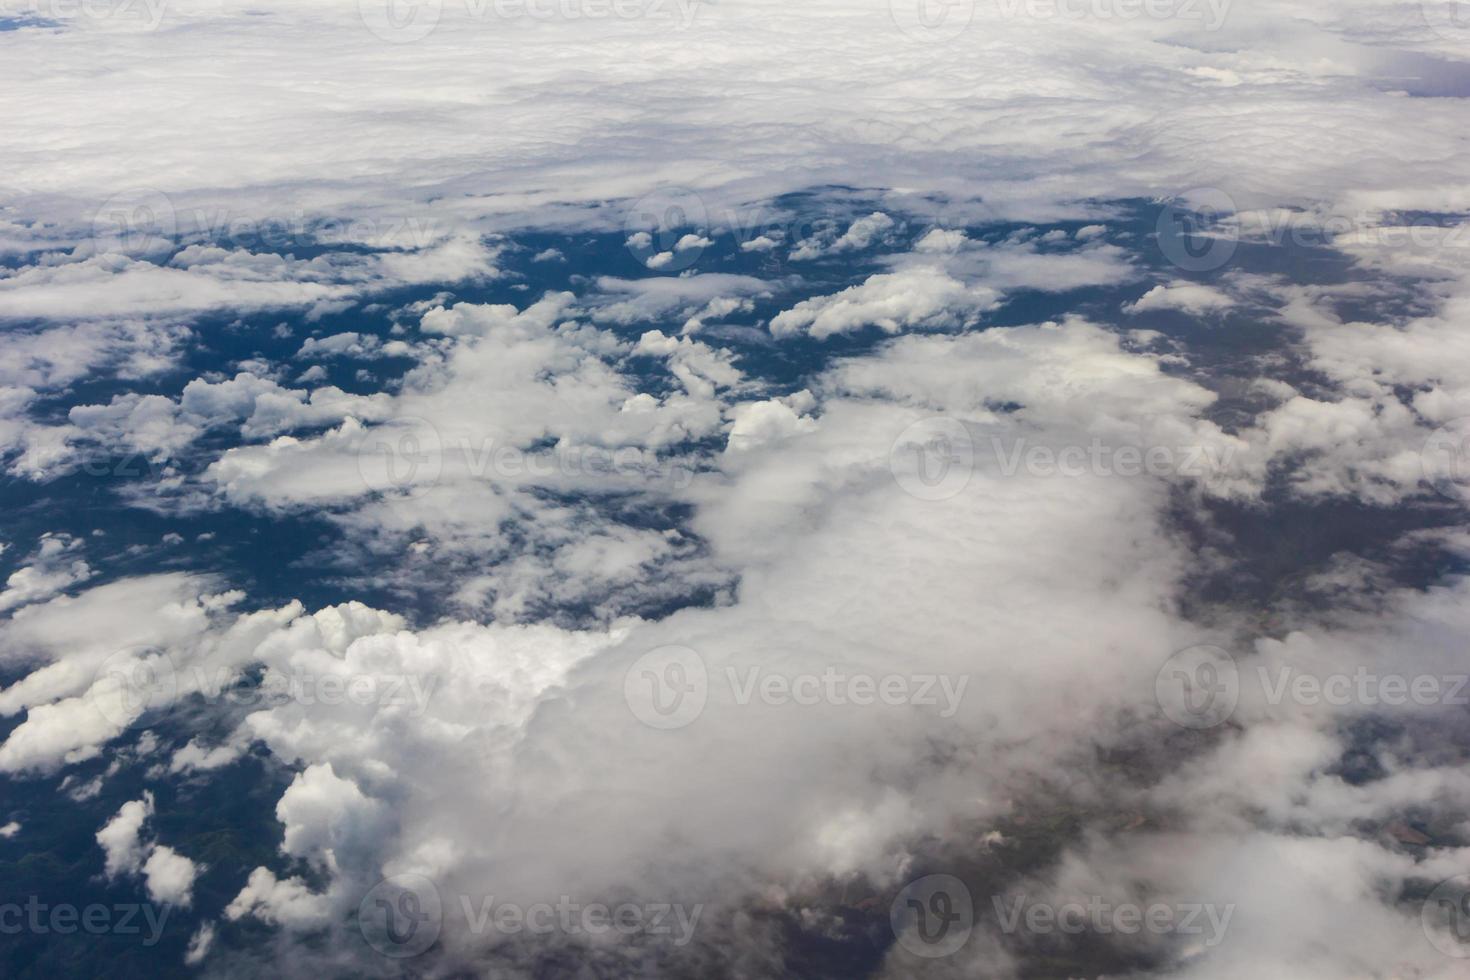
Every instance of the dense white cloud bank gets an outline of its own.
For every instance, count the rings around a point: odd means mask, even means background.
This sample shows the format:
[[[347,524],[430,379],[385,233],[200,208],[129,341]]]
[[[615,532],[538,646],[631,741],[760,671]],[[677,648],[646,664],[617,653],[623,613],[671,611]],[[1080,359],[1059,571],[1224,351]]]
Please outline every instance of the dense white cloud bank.
[[[150,667],[154,711],[191,696],[219,706],[218,692],[250,664],[298,695],[240,712],[223,761],[253,741],[300,770],[278,803],[283,853],[322,869],[326,891],[258,867],[225,912],[226,921],[253,917],[293,934],[322,932],[358,950],[348,918],[380,876],[423,875],[448,903],[486,894],[525,906],[571,895],[586,903],[628,895],[705,909],[697,948],[717,956],[774,956],[773,937],[740,933],[736,911],[756,901],[816,915],[829,882],[891,891],[910,874],[925,836],[997,826],[1065,771],[1068,797],[1127,812],[1168,813],[1170,830],[1085,841],[1027,887],[1029,896],[1127,896],[1118,883],[1141,878],[1153,899],[1232,904],[1229,942],[1207,958],[1176,936],[1148,938],[1182,975],[1208,977],[1278,970],[1311,955],[1322,977],[1365,965],[1448,976],[1411,915],[1391,899],[1412,881],[1466,872],[1470,860],[1449,847],[1421,866],[1391,845],[1350,835],[1353,819],[1379,820],[1470,792],[1458,766],[1386,760],[1391,778],[1358,788],[1322,771],[1343,751],[1341,722],[1362,707],[1298,709],[1244,694],[1232,728],[1153,787],[1114,789],[1095,766],[1098,748],[1157,750],[1175,729],[1159,714],[1155,678],[1171,652],[1208,638],[1234,646],[1244,669],[1447,671],[1464,628],[1462,586],[1396,596],[1373,620],[1249,644],[1249,616],[1207,627],[1189,622],[1173,603],[1193,560],[1163,515],[1170,488],[1197,493],[1219,472],[1067,472],[1036,465],[1027,446],[1214,447],[1219,461],[1237,441],[1201,417],[1216,397],[1095,325],[1077,320],[951,336],[912,336],[836,364],[800,396],[742,405],[719,463],[682,487],[713,562],[740,569],[739,588],[722,604],[596,630],[458,621],[410,632],[400,617],[354,604],[307,613],[297,604],[237,616],[209,582],[172,576],[122,581],[26,608],[4,632],[6,650],[50,662],[4,693],[3,709],[29,713],[0,751],[9,771],[46,771],[93,755],[143,715],[117,692],[119,668]],[[441,426],[466,417],[436,406],[470,363],[533,379],[546,359],[590,382],[589,401],[560,398],[556,426],[610,425],[630,395],[597,359],[592,335],[554,326],[557,296],[522,312],[446,309],[470,338],[433,391],[401,393]],[[708,678],[703,710],[673,731],[647,725],[627,679],[670,644],[693,652]],[[751,698],[765,681],[832,674],[931,682],[933,699],[871,704]],[[183,854],[139,843],[139,813],[126,809],[99,837],[118,871],[140,869],[157,900],[187,901],[193,871]],[[518,937],[478,932],[445,915],[438,962],[517,962],[530,953]],[[1312,873],[1366,884],[1332,899],[1343,925],[1280,921],[1276,893],[1316,894]],[[333,491],[322,478],[273,477],[269,460],[220,465],[283,507]],[[1002,934],[973,944],[952,966],[1004,976],[1024,952]],[[926,479],[933,426],[970,446],[958,483]],[[408,492],[394,506],[418,526],[442,506]],[[623,434],[657,441],[663,406]],[[559,568],[572,581],[599,574],[591,556]],[[292,467],[329,465],[332,435]],[[905,947],[894,947],[887,969],[896,977],[915,969]],[[1325,961],[1317,937],[1340,928],[1348,936]],[[525,420],[488,402],[475,419]],[[538,398],[525,384],[478,398]],[[1217,873],[1235,862],[1255,869],[1248,878]]]
[[[445,902],[659,902],[703,910],[690,947],[663,951],[693,973],[771,975],[791,950],[769,912],[809,937],[852,938],[832,913],[836,889],[889,900],[914,873],[988,853],[1010,873],[1004,898],[1212,905],[1221,943],[1157,932],[1107,943],[1160,976],[1458,976],[1419,921],[1419,901],[1436,880],[1470,872],[1464,722],[1452,703],[1291,696],[1293,676],[1453,678],[1469,626],[1465,578],[1394,589],[1370,560],[1345,555],[1310,584],[1339,603],[1310,611],[1189,603],[1196,579],[1231,565],[1206,509],[1343,499],[1379,507],[1465,504],[1465,474],[1434,462],[1470,435],[1469,254],[1458,218],[1414,234],[1391,211],[1465,209],[1461,98],[1411,98],[1401,88],[1470,41],[1431,4],[1265,2],[1128,20],[1026,3],[954,5],[946,27],[901,2],[668,4],[635,17],[510,16],[501,5],[429,4],[395,27],[364,1],[169,6],[154,26],[96,17],[5,33],[0,85],[48,97],[16,102],[2,152],[0,443],[10,475],[38,482],[67,472],[98,447],[142,454],[163,473],[130,500],[165,515],[237,508],[259,517],[312,514],[338,528],[372,584],[444,583],[451,618],[415,625],[401,609],[257,603],[220,576],[170,572],[101,579],[76,538],[7,543],[30,556],[0,592],[0,661],[18,677],[0,692],[0,773],[37,779],[98,758],[158,718],[214,720],[155,764],[155,778],[211,779],[254,750],[291,775],[276,805],[281,866],[239,869],[238,892],[185,955],[209,969],[229,928],[251,919],[280,930],[283,970],[393,972],[353,924],[380,878],[417,875]],[[397,308],[391,340],[350,328],[301,339],[282,364],[242,364],[156,394],[127,391],[42,418],[44,399],[89,378],[153,379],[175,366],[200,317],[286,310],[310,323],[404,288],[501,281],[521,231],[617,232],[620,264],[512,305],[438,297]],[[1329,244],[1354,264],[1346,283],[1235,269],[1208,282],[1125,220],[1121,199],[1178,197],[1231,210],[1220,231],[1231,249],[1353,213]],[[499,967],[526,976],[558,945],[627,976],[647,965],[638,941],[488,933],[446,913],[428,972]],[[127,802],[96,834],[108,879],[137,879],[153,901],[189,906],[201,863],[149,834],[153,795]],[[1207,642],[1228,650],[1240,690],[1232,715],[1191,736],[1159,690],[1171,653]],[[966,949],[938,964],[885,945],[882,976],[1017,976],[1048,943],[1008,931],[987,906]],[[1184,316],[1208,331],[1245,314],[1280,330],[1280,346],[1223,378],[1200,352],[1145,325]],[[774,352],[862,343],[783,389],[720,341],[728,328]],[[1092,290],[1129,290],[1129,300],[1013,327],[990,324],[1015,298]],[[326,383],[328,364],[393,357],[413,365],[392,386],[360,395]],[[1077,817],[1048,860],[1023,860],[1016,830],[1054,805]],[[1344,772],[1365,721],[1401,726],[1371,749],[1374,779]],[[768,263],[760,276],[719,271],[715,255],[733,246]],[[1404,542],[1467,558],[1464,537],[1442,529]],[[999,219],[1083,227],[979,236]],[[227,695],[246,679],[285,696],[245,703]],[[699,690],[666,711],[660,679]],[[1245,391],[1254,410],[1230,423],[1218,410]],[[778,196],[813,191],[820,219]],[[628,256],[662,276],[630,278]],[[1156,247],[1177,267],[1150,271]]]
[[[12,211],[5,232],[31,254],[93,231],[93,215],[102,212],[101,248],[116,247],[109,216],[146,204],[159,226],[237,246],[156,268],[107,255],[19,270],[0,279],[0,310],[26,315],[332,301],[366,273],[419,282],[484,269],[470,244],[432,242],[470,226],[571,222],[622,225],[625,209],[598,215],[568,205],[627,199],[673,184],[699,191],[710,231],[762,239],[759,205],[780,193],[830,184],[984,197],[992,213],[1040,220],[1100,198],[1169,196],[1202,186],[1225,188],[1246,206],[1323,202],[1329,207],[1461,207],[1467,202],[1447,164],[1459,156],[1454,99],[1406,98],[1376,82],[1422,69],[1431,52],[1463,51],[1470,38],[1426,15],[1433,4],[1226,3],[1221,23],[1201,4],[1160,4],[1160,14],[1127,18],[1077,5],[959,3],[931,30],[908,3],[634,3],[633,16],[595,16],[573,5],[432,4],[407,20],[437,19],[433,32],[409,44],[380,39],[368,25],[390,13],[385,2],[275,3],[247,9],[182,0],[164,5],[154,30],[125,16],[65,18],[60,30],[12,31],[0,81],[16,92],[44,84],[49,98],[17,105],[3,159]],[[263,244],[294,244],[323,219],[330,239],[410,249],[337,270],[337,282],[320,278],[305,259],[262,280]],[[829,254],[869,245],[883,219],[864,218],[830,242]],[[59,66],[104,64],[102,79]],[[129,161],[130,185],[120,187],[116,161]],[[825,65],[826,83],[810,83],[812,64]],[[61,225],[30,225],[41,214]]]

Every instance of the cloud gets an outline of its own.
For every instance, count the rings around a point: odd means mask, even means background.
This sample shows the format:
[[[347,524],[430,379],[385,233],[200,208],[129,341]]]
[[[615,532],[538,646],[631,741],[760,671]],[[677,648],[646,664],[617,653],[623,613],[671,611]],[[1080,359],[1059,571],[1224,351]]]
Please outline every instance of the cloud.
[[[107,371],[129,380],[150,376],[174,366],[181,345],[191,334],[182,324],[122,320],[118,321],[96,321],[28,330],[22,327],[7,328],[6,343],[0,354],[0,384],[38,389],[62,388],[93,373]]]
[[[876,325],[890,334],[909,329],[937,329],[954,328],[973,321],[979,314],[998,305],[998,294],[986,286],[968,286],[938,268],[915,266],[900,272],[873,275],[862,284],[831,295],[802,301],[772,319],[770,327],[774,336],[783,337],[805,332],[819,339]]]
[[[695,523],[715,558],[746,569],[737,598],[711,608],[687,608],[654,622],[624,621],[605,631],[463,622],[408,632],[398,618],[359,607],[273,614],[244,658],[285,670],[419,678],[429,697],[394,705],[289,701],[253,712],[242,721],[247,736],[301,769],[278,803],[285,851],[331,872],[326,892],[257,868],[226,914],[287,923],[317,923],[355,907],[376,874],[428,874],[448,895],[484,891],[525,903],[568,890],[595,897],[630,886],[734,909],[762,882],[863,875],[891,883],[898,872],[889,852],[926,827],[1000,811],[998,802],[1108,731],[1114,713],[1151,699],[1157,662],[1189,635],[1156,601],[1186,569],[1186,557],[1157,516],[1165,493],[1099,474],[1070,479],[1004,472],[998,459],[980,457],[964,491],[941,502],[914,496],[890,470],[894,441],[915,422],[939,413],[1004,438],[1100,419],[1099,431],[1172,411],[1186,428],[1212,397],[1187,381],[1162,379],[1155,357],[1126,353],[1106,331],[1076,323],[949,337],[911,337],[834,367],[814,395],[754,404],[738,414],[721,473],[690,488],[700,507]],[[984,675],[988,685],[961,684],[951,713],[880,706],[871,714],[840,706],[740,703],[738,680],[752,670],[892,672],[895,648],[911,650],[902,669],[954,678]],[[673,642],[696,650],[717,682],[701,718],[673,735],[643,726],[624,699],[625,678],[643,654]],[[639,538],[605,534],[563,552],[557,571],[575,581],[621,574],[649,560]],[[989,747],[955,768],[926,761],[935,745]],[[920,389],[922,362],[951,366],[953,382]],[[852,601],[884,588],[896,566],[906,572],[882,604]],[[474,955],[476,936],[451,931],[447,948]],[[1022,412],[1004,414],[985,407],[991,395],[1024,403]],[[640,788],[655,784],[678,787],[679,808]],[[1044,379],[1062,369],[1075,374],[1064,397]],[[471,833],[487,811],[498,814],[494,836]],[[1032,614],[1038,594],[1050,596],[1045,618]],[[1032,559],[1023,570],[1003,558],[1022,551]],[[213,627],[243,638],[244,622]],[[841,765],[855,751],[872,766]]]
[[[346,417],[375,420],[388,415],[388,399],[383,394],[351,395],[332,385],[309,390],[285,388],[273,380],[242,372],[228,380],[211,382],[199,377],[188,383],[178,398],[131,393],[115,395],[109,403],[74,405],[68,412],[66,425],[40,425],[15,419],[12,441],[27,448],[11,465],[14,472],[31,480],[45,480],[87,464],[88,453],[101,455],[92,465],[111,466],[112,455],[139,456],[153,462],[180,459],[204,433],[234,424],[243,438],[254,439],[296,429],[341,423]],[[16,410],[24,409],[29,397],[16,398]]]
[[[178,467],[131,499],[161,511],[317,518],[342,533],[302,562],[312,575],[383,597],[377,604],[265,605],[219,578],[118,565],[46,537],[3,594],[0,771],[31,779],[116,752],[135,731],[182,728],[152,771],[202,782],[248,751],[283,771],[278,864],[233,869],[225,920],[281,927],[280,943],[250,950],[281,973],[383,972],[354,933],[364,894],[386,875],[427,875],[446,896],[704,903],[703,931],[674,972],[775,976],[807,941],[873,947],[885,906],[913,876],[943,865],[1011,898],[1206,903],[1233,909],[1224,943],[1171,934],[1026,937],[982,922],[964,953],[938,966],[883,938],[878,976],[1026,976],[1040,956],[1073,971],[1217,976],[1441,976],[1454,967],[1425,944],[1416,903],[1434,879],[1466,872],[1464,721],[1449,708],[1272,697],[1260,674],[1461,673],[1467,614],[1459,473],[1425,473],[1425,441],[1470,413],[1463,222],[1441,218],[1425,233],[1404,212],[1464,209],[1460,100],[1401,91],[1453,83],[1457,32],[1414,5],[1274,3],[1229,10],[1227,18],[1073,16],[977,4],[968,22],[913,20],[884,1],[687,5],[688,19],[492,17],[487,6],[443,4],[435,31],[400,46],[373,34],[358,3],[265,4],[247,10],[185,4],[148,32],[94,19],[7,34],[0,84],[48,95],[14,106],[0,239],[0,312],[13,332],[0,366],[0,443],[12,474],[46,480],[95,450],[123,448]],[[310,323],[366,302],[395,322],[392,341],[356,322],[301,340],[301,357],[408,357],[404,375],[368,395],[325,386],[242,341],[233,373],[170,381],[206,324],[277,310]],[[639,944],[486,935],[449,921],[424,971],[541,975],[568,961],[614,976],[647,969]],[[1243,689],[1228,723],[1187,732],[1168,718],[1158,684],[1169,653],[1207,640],[1229,648]],[[140,875],[153,900],[188,905],[200,866],[147,834],[153,796],[129,801],[97,833],[108,875]],[[1160,202],[1224,197],[1240,266],[1209,282],[1177,279],[1151,220]],[[848,676],[933,680],[933,704],[802,703],[761,694]],[[611,233],[634,249],[542,296],[507,260],[565,257],[522,233],[562,236],[571,255]],[[652,678],[687,682],[703,669],[701,709],[680,728],[628,694]],[[219,705],[217,685],[245,680],[371,696],[289,697],[245,711]],[[645,194],[689,184],[658,239],[628,225]],[[1246,304],[1265,330],[1198,339],[1195,322]],[[1312,245],[1273,237],[1345,214],[1351,230]],[[1113,329],[1124,314],[1171,311],[1179,334]],[[420,623],[406,617],[414,591],[435,593],[449,613]],[[119,160],[160,186],[115,201]],[[111,770],[60,785],[78,805],[99,796]],[[729,272],[775,268],[786,245],[811,281]],[[203,960],[214,934],[202,924],[184,956]],[[772,307],[769,343],[741,323]]]
[[[139,837],[143,824],[153,814],[154,806],[151,794],[146,794],[142,799],[125,803],[111,821],[96,834],[97,841],[103,847],[106,858],[106,872],[110,877],[137,872],[141,869],[148,849]]]
[[[592,318],[595,322],[625,325],[676,317],[689,318],[702,308],[707,311],[723,308],[730,312],[739,307],[726,306],[749,297],[769,295],[773,284],[753,277],[720,273],[705,273],[694,275],[635,280],[601,277],[596,281],[598,295],[593,298]]]
[[[282,848],[287,854],[312,859],[331,867],[337,865],[337,853],[343,849],[362,849],[380,832],[381,806],[365,797],[355,783],[337,776],[330,764],[308,766],[286,790],[276,808],[277,817],[286,826]]]
[[[393,285],[494,277],[496,250],[470,237],[431,245],[421,251],[361,255],[356,252],[310,260],[203,244],[186,247],[165,262],[116,254],[59,256],[0,275],[0,318],[53,319],[141,316],[175,316],[221,310],[260,310],[276,308],[345,308],[349,300]]]
[[[185,965],[192,966],[197,965],[205,959],[213,946],[216,933],[213,923],[204,923],[191,938],[187,947],[184,960]]]
[[[260,867],[252,872],[246,885],[224,910],[226,920],[234,921],[249,915],[269,923],[278,923],[288,928],[308,929],[323,924],[329,912],[329,904],[323,896],[313,894],[300,878],[280,880],[266,868]]]
[[[882,236],[895,226],[893,219],[883,212],[874,212],[867,216],[854,220],[844,233],[825,245],[820,239],[814,238],[802,241],[792,251],[790,257],[792,261],[810,260],[824,255],[831,255],[864,250],[870,247]]]
[[[169,763],[169,772],[185,772],[208,771],[230,764],[241,756],[245,748],[244,744],[232,743],[206,748],[196,739],[192,739],[175,752]]]
[[[143,825],[155,815],[154,796],[146,791],[141,799],[125,803],[114,817],[97,833],[96,838],[105,852],[105,873],[109,878],[142,874],[151,901],[187,907],[191,904],[193,883],[201,868],[194,862],[171,848],[143,838]]]
[[[1136,301],[1123,305],[1123,311],[1131,314],[1162,310],[1179,310],[1198,316],[1231,308],[1236,305],[1234,300],[1224,292],[1208,285],[1181,282],[1168,285],[1158,285],[1151,288]]]
[[[200,869],[192,860],[163,845],[155,845],[142,869],[151,901],[186,907],[191,904],[193,883]]]
[[[48,534],[42,536],[36,549],[28,559],[32,562],[11,574],[7,580],[5,589],[0,592],[0,613],[29,603],[48,598],[92,576],[93,571],[85,560],[73,556],[81,549],[82,542],[67,534]]]

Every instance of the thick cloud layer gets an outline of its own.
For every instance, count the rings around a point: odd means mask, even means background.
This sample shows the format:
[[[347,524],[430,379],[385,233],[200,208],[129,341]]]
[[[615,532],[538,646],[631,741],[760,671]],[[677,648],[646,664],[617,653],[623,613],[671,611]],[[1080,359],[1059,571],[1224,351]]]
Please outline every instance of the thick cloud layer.
[[[1112,975],[1220,977],[1458,976],[1465,947],[1437,883],[1470,873],[1463,658],[1470,363],[1456,330],[1470,308],[1463,177],[1464,27],[1441,5],[1259,3],[1093,4],[717,3],[380,5],[364,2],[135,5],[27,21],[1,34],[0,79],[15,99],[0,202],[0,445],[8,480],[40,495],[113,453],[140,457],[148,472],[108,500],[161,521],[227,516],[222,528],[328,527],[296,567],[386,601],[262,601],[217,568],[48,528],[3,542],[18,563],[0,591],[0,773],[84,801],[125,771],[146,784],[95,824],[99,880],[199,914],[184,960],[214,975],[555,975],[573,960],[597,975]],[[246,760],[277,778],[271,856],[224,868],[159,830],[164,787],[237,778]],[[962,893],[970,906],[963,942],[936,948],[924,923]],[[635,928],[559,917],[566,903],[635,909]],[[495,904],[559,916],[545,932],[487,918]],[[1330,549],[1298,525],[1340,521]],[[70,773],[102,760],[108,767],[82,788]],[[437,592],[433,615],[399,596]],[[205,909],[208,876],[231,894]],[[939,905],[923,882],[950,875]]]

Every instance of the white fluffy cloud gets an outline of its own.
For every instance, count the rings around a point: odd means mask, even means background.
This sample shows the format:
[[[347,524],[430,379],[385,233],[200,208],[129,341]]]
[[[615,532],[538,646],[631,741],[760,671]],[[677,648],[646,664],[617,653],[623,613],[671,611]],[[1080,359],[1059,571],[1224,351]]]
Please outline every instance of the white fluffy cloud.
[[[954,328],[974,322],[978,314],[995,307],[999,294],[986,286],[968,286],[937,267],[914,266],[899,272],[874,275],[860,285],[850,287],[835,294],[802,301],[773,318],[770,325],[772,333],[779,337],[805,332],[818,339],[874,325],[889,333],[910,329],[931,329]]]
[[[1172,17],[1031,16],[977,4],[965,30],[950,34],[925,29],[907,8],[873,0],[862,3],[672,5],[664,17],[499,17],[489,8],[444,5],[435,31],[415,43],[388,44],[367,29],[357,3],[273,4],[264,18],[209,4],[172,4],[156,31],[133,31],[121,20],[73,20],[66,55],[85,64],[103,45],[128,54],[104,91],[64,74],[47,106],[23,107],[12,122],[16,148],[50,142],[55,154],[12,153],[7,179],[37,204],[101,203],[117,193],[112,160],[132,156],[150,161],[147,185],[169,194],[182,225],[228,226],[233,219],[293,223],[298,212],[340,218],[344,203],[370,201],[363,218],[375,232],[413,217],[494,217],[536,209],[555,219],[554,201],[635,197],[660,183],[695,183],[716,209],[736,187],[749,199],[826,184],[930,187],[963,183],[1001,208],[1055,208],[1059,202],[1215,185],[1284,200],[1368,191],[1405,205],[1451,185],[1441,162],[1454,158],[1453,100],[1407,99],[1358,81],[1386,69],[1383,48],[1455,50],[1416,5],[1348,4],[1326,12],[1300,1],[1228,7],[1223,26],[1185,13]],[[3,82],[19,91],[58,55],[46,31],[21,31],[12,36]],[[393,90],[375,94],[385,111],[365,126],[348,95],[386,62],[400,66]],[[297,100],[299,66],[309,60],[321,76],[337,79],[342,100]],[[836,42],[844,54],[831,84],[811,85],[807,66],[828,57]],[[651,119],[641,110],[675,83],[683,94],[675,111]],[[189,78],[199,100],[180,107],[167,97],[176,79]],[[570,80],[580,76],[611,80],[593,104]],[[235,114],[227,131],[198,122],[223,103]],[[440,70],[464,81],[454,98],[436,86]],[[491,189],[461,179],[472,170],[498,174]],[[265,194],[284,186],[303,188],[289,204]],[[1285,148],[1311,149],[1315,166]],[[605,139],[619,154],[590,153]],[[1022,173],[1030,190],[1008,195]],[[1392,150],[1407,144],[1420,148],[1411,158]],[[126,111],[128,128],[105,125]],[[1359,132],[1381,136],[1365,149]],[[241,47],[240,37],[271,40]]]
[[[293,257],[212,246],[190,246],[163,263],[113,254],[62,258],[13,271],[0,278],[0,318],[84,319],[96,317],[184,315],[224,309],[244,311],[275,308],[329,308],[391,284],[449,281],[495,276],[494,250],[470,238],[429,246],[422,252],[362,257],[351,254],[335,261],[327,259],[298,260]]]
[[[47,534],[42,536],[36,549],[29,558],[30,563],[10,575],[0,596],[0,614],[29,603],[48,598],[90,577],[93,572],[84,559],[77,557],[82,545],[81,541],[64,534]]]
[[[182,906],[191,904],[193,883],[200,870],[195,862],[164,845],[154,845],[142,869],[150,899],[156,902]]]
[[[197,864],[172,848],[144,838],[143,825],[155,815],[155,803],[151,793],[145,793],[142,799],[125,803],[114,817],[97,833],[96,838],[105,852],[105,872],[109,878],[125,875],[142,875],[151,901],[186,907],[191,904],[193,883],[201,869]]]
[[[1197,315],[1228,309],[1235,304],[1228,294],[1211,286],[1184,282],[1154,286],[1135,301],[1124,306],[1125,312],[1137,313],[1161,310],[1178,310]]]
[[[149,795],[142,799],[125,803],[113,819],[97,833],[97,840],[104,850],[106,859],[106,871],[109,876],[138,872],[148,851],[139,837],[143,824],[153,813],[153,798]]]
[[[1110,945],[1180,977],[1450,976],[1454,968],[1423,943],[1411,895],[1466,868],[1464,727],[1454,714],[1274,700],[1247,686],[1230,724],[1189,742],[1159,713],[1157,673],[1170,652],[1212,637],[1255,670],[1455,672],[1467,628],[1465,579],[1395,590],[1367,557],[1345,555],[1309,581],[1341,607],[1203,600],[1197,581],[1231,566],[1229,530],[1210,495],[1258,518],[1273,491],[1387,507],[1425,499],[1424,440],[1470,410],[1467,267],[1456,221],[1416,240],[1392,211],[1464,209],[1460,99],[1410,96],[1470,40],[1423,5],[1276,1],[1224,9],[1224,22],[1066,15],[986,3],[947,28],[886,0],[674,5],[671,19],[497,17],[495,5],[431,5],[439,28],[413,43],[389,44],[371,3],[267,0],[248,9],[180,2],[149,32],[99,18],[7,33],[0,85],[47,98],[17,102],[7,120],[0,307],[11,341],[0,362],[0,448],[12,473],[46,479],[98,444],[176,461],[214,434],[240,439],[159,489],[149,506],[321,515],[367,556],[375,585],[441,585],[458,617],[413,627],[396,609],[259,607],[220,580],[180,573],[100,578],[61,536],[47,538],[1,593],[0,658],[18,677],[0,692],[0,771],[17,778],[57,773],[187,702],[230,726],[191,735],[156,771],[203,780],[250,748],[291,772],[275,810],[285,871],[253,867],[222,915],[319,935],[282,956],[300,974],[353,968],[341,934],[382,875],[424,874],[448,897],[491,894],[521,903],[634,895],[711,907],[692,971],[771,975],[783,942],[734,911],[756,908],[838,936],[822,896],[850,886],[883,895],[954,848],[1007,862],[1008,833],[1055,791],[1078,829],[1006,881],[1050,901],[1080,895],[1233,905],[1231,941],[1214,948],[1156,935]],[[524,305],[440,297],[397,310],[392,341],[353,325],[302,341],[300,358],[408,356],[415,366],[384,392],[284,387],[279,365],[194,380],[175,393],[111,392],[60,417],[45,399],[86,377],[158,377],[204,317],[282,309],[312,320],[416,286],[491,282],[528,290]],[[1223,197],[1245,212],[1224,225],[1253,249],[1302,216],[1364,215],[1331,245],[1354,262],[1343,283],[1230,272],[1208,282],[1155,271],[1157,243],[1122,201]],[[1241,307],[1281,330],[1279,346],[1218,368],[1185,341],[1107,329],[1096,304],[1048,322],[974,330],[1022,290],[1061,304],[1071,291],[1126,287],[1125,314],[1170,311],[1198,319]],[[154,797],[129,801],[97,834],[108,876],[139,875],[153,900],[188,905],[199,865],[146,834]],[[947,707],[746,702],[743,684],[832,673],[935,678]],[[676,731],[643,724],[627,696],[652,651],[691,650],[709,685],[701,713]],[[574,255],[591,232],[617,232],[633,251],[538,298],[501,266],[523,231],[567,233],[533,262]],[[536,972],[535,949],[447,924],[436,967]],[[950,967],[955,975],[1020,976],[1028,942],[987,928]],[[850,343],[852,352],[776,389],[758,374],[761,357]],[[262,686],[310,683],[310,694],[216,715],[218,687],[249,672]],[[1375,779],[1340,774],[1365,722],[1402,726],[1372,748]],[[738,320],[798,290],[759,335]],[[718,343],[723,328],[766,346],[745,359]],[[922,972],[900,945],[881,967],[895,979]],[[735,253],[758,255],[766,279],[722,270]],[[148,188],[116,187],[119,160],[147,175]],[[628,222],[647,212],[671,226],[658,239]],[[999,220],[1076,227],[987,233]],[[781,196],[818,192],[819,220]],[[1437,531],[1434,546],[1463,562],[1464,542]],[[209,956],[207,925],[185,955]]]

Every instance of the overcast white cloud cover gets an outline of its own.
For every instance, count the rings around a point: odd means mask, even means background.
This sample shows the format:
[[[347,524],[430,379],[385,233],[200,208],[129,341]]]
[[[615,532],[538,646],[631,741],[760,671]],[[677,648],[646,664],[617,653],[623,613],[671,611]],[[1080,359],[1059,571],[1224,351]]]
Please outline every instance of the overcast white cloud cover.
[[[301,0],[0,0],[0,429],[0,926],[4,976],[859,977],[1454,978],[1470,959],[1470,341],[1470,7],[1459,0]]]

